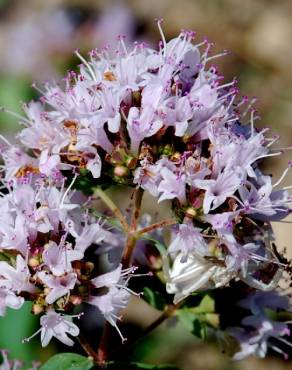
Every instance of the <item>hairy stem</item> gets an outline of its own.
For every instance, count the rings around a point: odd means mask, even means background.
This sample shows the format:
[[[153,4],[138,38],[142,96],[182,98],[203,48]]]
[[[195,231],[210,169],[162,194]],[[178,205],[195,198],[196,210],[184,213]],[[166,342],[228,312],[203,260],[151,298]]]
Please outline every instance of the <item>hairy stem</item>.
[[[174,219],[166,219],[164,220],[163,220],[154,224],[153,224],[141,229],[137,232],[137,236],[139,236],[152,231],[156,229],[165,227],[173,225],[177,223],[178,222]]]
[[[129,226],[121,211],[108,195],[100,188],[96,188],[94,192],[94,194],[93,198],[99,197],[107,206],[110,209],[120,222],[126,232],[130,231],[129,230]]]

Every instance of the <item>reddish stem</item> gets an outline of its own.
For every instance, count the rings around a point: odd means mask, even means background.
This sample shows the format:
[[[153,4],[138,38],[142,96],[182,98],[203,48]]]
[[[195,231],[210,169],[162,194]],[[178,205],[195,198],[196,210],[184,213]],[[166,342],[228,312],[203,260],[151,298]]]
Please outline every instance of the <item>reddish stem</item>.
[[[134,200],[135,204],[134,207],[134,211],[132,215],[131,223],[130,227],[130,231],[134,232],[137,229],[139,218],[141,211],[142,198],[143,196],[144,190],[140,188],[136,188],[138,189],[135,189]]]
[[[123,256],[122,261],[124,267],[129,267],[131,260],[132,253],[134,249],[137,240],[135,235],[141,210],[141,206],[143,194],[143,189],[139,188],[135,190],[134,199],[135,205],[131,220],[130,229],[125,229],[128,233]],[[97,353],[99,366],[104,366],[108,357],[108,341],[110,337],[110,331],[111,327],[109,323],[106,321],[102,335],[101,341]]]
[[[124,268],[130,267],[132,254],[136,244],[137,238],[137,232],[138,223],[141,211],[141,207],[143,194],[143,189],[139,188],[138,187],[135,191],[134,199],[135,207],[134,205],[134,210],[132,216],[130,228],[126,242],[122,259],[122,263]]]
[[[153,224],[141,229],[137,232],[137,236],[139,236],[152,231],[156,229],[165,227],[173,225],[177,223],[178,222],[174,219],[166,219],[164,220],[163,220],[154,224]]]
[[[110,325],[107,321],[104,326],[104,327],[100,343],[97,353],[97,362],[100,367],[105,367],[108,356],[108,340],[110,337],[111,326]]]
[[[77,339],[85,352],[88,356],[88,357],[92,358],[92,360],[96,363],[98,363],[98,358],[97,354],[93,349],[86,339],[82,334],[80,334]]]

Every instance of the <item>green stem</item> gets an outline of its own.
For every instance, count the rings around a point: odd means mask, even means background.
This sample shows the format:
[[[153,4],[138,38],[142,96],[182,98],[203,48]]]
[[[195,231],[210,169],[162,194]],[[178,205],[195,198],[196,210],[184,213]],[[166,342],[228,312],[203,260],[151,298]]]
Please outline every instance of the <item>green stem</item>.
[[[93,198],[99,197],[115,215],[122,225],[125,231],[128,232],[129,230],[129,226],[121,211],[108,195],[100,188],[96,188],[94,192]]]

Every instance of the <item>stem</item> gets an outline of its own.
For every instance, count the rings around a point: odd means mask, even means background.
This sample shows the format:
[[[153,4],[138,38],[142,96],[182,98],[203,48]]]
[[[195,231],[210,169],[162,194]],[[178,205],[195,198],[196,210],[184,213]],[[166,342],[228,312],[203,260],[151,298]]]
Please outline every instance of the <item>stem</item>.
[[[130,266],[131,262],[132,254],[134,250],[136,244],[137,238],[135,233],[130,233],[128,236],[125,247],[124,253],[122,258],[122,262],[123,268],[127,268]]]
[[[102,200],[114,214],[120,222],[122,225],[125,231],[128,232],[129,230],[129,226],[127,222],[119,208],[117,206],[105,192],[100,188],[96,188],[94,192],[94,194],[93,198],[95,198],[97,196],[101,198]]]
[[[96,353],[86,339],[81,333],[77,338],[81,346],[85,352],[88,356],[88,357],[92,358],[95,363],[98,363],[98,357]]]
[[[167,319],[173,315],[177,309],[181,306],[182,302],[179,303],[175,305],[168,305],[167,309],[153,322],[137,337],[129,340],[127,342],[125,345],[122,345],[117,348],[113,350],[111,354],[114,354],[122,350],[125,350],[125,348],[130,348],[138,341],[142,339],[159,326]]]
[[[135,190],[134,201],[135,203],[134,208],[135,206],[134,211],[132,215],[130,230],[132,231],[136,231],[138,224],[139,217],[141,212],[141,209],[142,199],[144,191],[142,188],[136,188]]]
[[[154,230],[160,228],[173,225],[177,223],[178,222],[174,219],[167,219],[163,220],[154,224],[153,224],[141,229],[137,232],[137,236],[139,236]]]
[[[130,267],[132,254],[133,252],[136,244],[137,238],[137,229],[139,218],[141,212],[141,208],[143,193],[144,193],[143,189],[139,188],[138,187],[135,191],[134,199],[135,207],[134,205],[134,210],[132,216],[130,229],[126,242],[124,252],[122,259],[122,263],[124,268]]]
[[[100,367],[105,367],[106,361],[108,357],[108,339],[110,338],[111,324],[110,326],[109,322],[106,322],[104,326],[104,327],[101,339],[98,350],[97,351],[97,362]]]
[[[140,337],[135,340],[139,340],[147,335],[159,326],[167,319],[173,315],[178,307],[175,305],[169,305],[165,311],[153,322],[143,331]]]
[[[125,230],[127,233],[127,238],[123,255],[122,262],[124,268],[129,267],[131,260],[132,253],[134,249],[137,239],[136,235],[136,231],[141,210],[141,206],[143,194],[143,189],[139,188],[135,190],[134,198],[135,206],[132,216],[130,229],[119,209],[116,206],[106,194],[99,189],[98,189],[97,193],[112,210],[120,220],[122,224],[123,224],[122,220],[124,220],[126,225]],[[99,347],[97,353],[98,359],[98,363],[100,366],[104,366],[108,357],[108,340],[110,337],[110,332],[111,326],[107,321],[102,334],[102,336]]]

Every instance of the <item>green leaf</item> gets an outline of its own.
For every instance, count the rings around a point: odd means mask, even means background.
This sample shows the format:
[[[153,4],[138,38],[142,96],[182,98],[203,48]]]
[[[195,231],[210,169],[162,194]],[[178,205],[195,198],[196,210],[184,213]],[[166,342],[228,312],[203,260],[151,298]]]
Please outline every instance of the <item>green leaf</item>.
[[[159,310],[163,310],[165,308],[166,304],[164,297],[161,294],[161,292],[156,291],[152,289],[149,287],[144,287],[143,292],[143,299],[152,306]]]
[[[0,348],[5,348],[9,349],[11,358],[23,360],[29,362],[33,360],[39,360],[44,352],[43,349],[37,351],[39,344],[38,340],[33,340],[27,343],[23,343],[22,340],[30,334],[34,332],[38,326],[38,318],[31,314],[31,302],[26,302],[20,310],[7,309],[7,312],[5,316],[0,318]]]
[[[195,314],[188,309],[182,309],[177,311],[177,315],[184,327],[190,332],[194,335],[202,339],[206,339],[206,324],[202,321],[200,320],[199,316]]]
[[[77,354],[71,353],[61,353],[63,354],[58,354],[50,358],[39,370],[68,370],[88,370],[92,368],[93,366],[93,362],[89,359],[86,357]]]
[[[219,324],[219,315],[215,311],[215,301],[210,295],[205,294],[198,305],[194,307],[184,307],[177,311],[177,315],[180,320],[186,329],[196,336],[202,339],[206,339],[208,325],[213,327],[218,328]]]
[[[109,362],[107,365],[106,369],[109,370],[180,370],[176,367],[171,365],[152,365],[141,363],[136,363],[114,362]]]
[[[142,235],[144,236],[140,239],[151,241],[152,242],[159,252],[161,256],[163,256],[165,255],[167,250],[166,246],[162,243],[155,239],[150,236],[146,235]]]
[[[199,305],[200,306],[190,308],[190,312],[191,311],[196,314],[200,314],[213,313],[215,312],[215,302],[213,298],[208,295],[205,295],[201,301]]]

